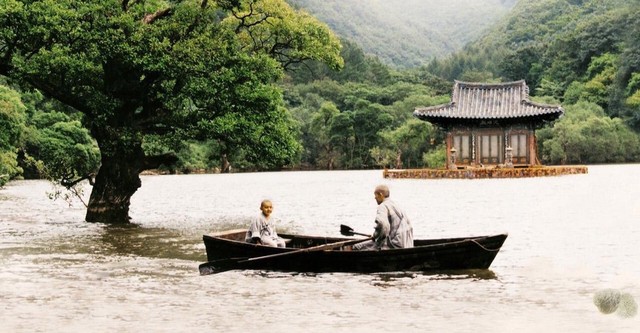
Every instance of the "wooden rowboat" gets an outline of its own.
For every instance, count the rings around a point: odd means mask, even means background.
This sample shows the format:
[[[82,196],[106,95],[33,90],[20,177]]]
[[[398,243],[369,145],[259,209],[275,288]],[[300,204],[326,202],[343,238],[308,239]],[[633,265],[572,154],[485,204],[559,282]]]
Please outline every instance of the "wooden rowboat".
[[[284,234],[278,234],[287,241],[287,247],[283,248],[270,247],[248,243],[244,240],[246,229],[237,229],[215,234],[203,236],[208,262],[201,264],[199,268],[201,276],[236,269],[268,270],[298,272],[341,272],[364,273],[393,272],[428,272],[475,269],[488,269],[496,256],[507,237],[507,234],[455,238],[414,240],[414,248],[381,250],[377,251],[351,251],[349,246],[363,240],[361,239],[332,237],[324,237]]]

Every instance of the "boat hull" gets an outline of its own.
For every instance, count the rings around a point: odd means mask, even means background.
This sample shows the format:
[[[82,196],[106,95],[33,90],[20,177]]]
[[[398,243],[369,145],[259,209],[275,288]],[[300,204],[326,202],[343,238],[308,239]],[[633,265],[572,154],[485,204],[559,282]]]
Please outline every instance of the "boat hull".
[[[507,234],[461,238],[422,240],[414,240],[414,248],[393,249],[378,251],[351,251],[340,248],[317,251],[299,251],[305,248],[348,240],[352,238],[333,238],[287,235],[280,235],[290,240],[287,248],[277,248],[245,243],[236,237],[214,236],[203,236],[209,263],[201,265],[201,274],[211,273],[215,270],[244,269],[287,271],[296,272],[339,272],[366,273],[407,271],[412,272],[423,272],[453,270],[482,269],[489,268],[507,237]],[[257,260],[246,260],[264,256],[273,256]],[[232,266],[216,268],[216,263]]]

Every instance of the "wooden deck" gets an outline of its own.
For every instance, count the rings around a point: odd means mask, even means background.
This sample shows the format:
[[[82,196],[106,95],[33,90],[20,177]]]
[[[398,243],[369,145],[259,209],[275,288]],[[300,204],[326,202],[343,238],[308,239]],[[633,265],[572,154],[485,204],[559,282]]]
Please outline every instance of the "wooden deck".
[[[563,175],[584,174],[588,173],[588,167],[579,165],[577,166],[539,166],[508,168],[491,167],[477,168],[467,168],[454,170],[446,169],[385,169],[382,177],[390,179],[475,179],[498,178],[515,178],[536,177],[559,176]]]

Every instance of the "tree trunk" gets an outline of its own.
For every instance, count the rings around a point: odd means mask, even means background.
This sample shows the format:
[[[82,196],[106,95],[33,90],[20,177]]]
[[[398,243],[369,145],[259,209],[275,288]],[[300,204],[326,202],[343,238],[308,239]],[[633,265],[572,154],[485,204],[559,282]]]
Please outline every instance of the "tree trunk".
[[[141,181],[139,175],[144,159],[141,147],[129,153],[119,153],[111,156],[103,155],[102,160],[102,164],[99,170],[90,196],[86,217],[86,222],[121,223],[126,223],[130,222],[129,212],[130,204],[130,200],[133,195],[141,185]]]
[[[145,167],[145,157],[140,136],[135,134],[132,130],[125,127],[96,126],[92,128],[92,133],[100,148],[101,156],[101,165],[95,179],[88,204],[85,220],[89,222],[98,222],[115,224],[122,223],[130,223],[129,215],[130,199],[141,185],[139,174]]]
[[[110,130],[104,130],[100,128],[92,131],[100,147],[101,153],[101,165],[95,179],[89,201],[85,221],[90,222],[98,222],[116,224],[130,222],[129,210],[131,197],[141,186],[140,171],[157,168],[161,165],[172,166],[179,160],[173,152],[159,155],[147,156],[143,152],[141,140],[135,139],[138,135],[117,135],[118,131]],[[126,129],[119,133],[127,133]]]
[[[395,163],[395,168],[398,169],[402,169],[402,150],[398,150]]]
[[[231,165],[228,160],[227,154],[223,154],[221,158],[221,173],[230,173],[231,171]]]

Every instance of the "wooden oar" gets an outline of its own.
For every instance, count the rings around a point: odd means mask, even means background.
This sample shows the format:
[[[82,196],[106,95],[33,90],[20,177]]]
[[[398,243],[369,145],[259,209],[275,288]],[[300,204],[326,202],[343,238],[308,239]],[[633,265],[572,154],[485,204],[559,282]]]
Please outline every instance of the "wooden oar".
[[[269,260],[278,257],[289,256],[306,252],[311,252],[331,249],[342,246],[350,245],[369,240],[371,238],[348,240],[325,244],[307,248],[304,248],[292,251],[256,257],[229,258],[212,261],[199,265],[199,270],[201,275],[206,275],[219,273],[239,268],[244,264],[258,261]]]
[[[340,231],[342,235],[348,236],[359,235],[369,237],[372,235],[356,232],[350,227],[345,225],[340,224]]]

